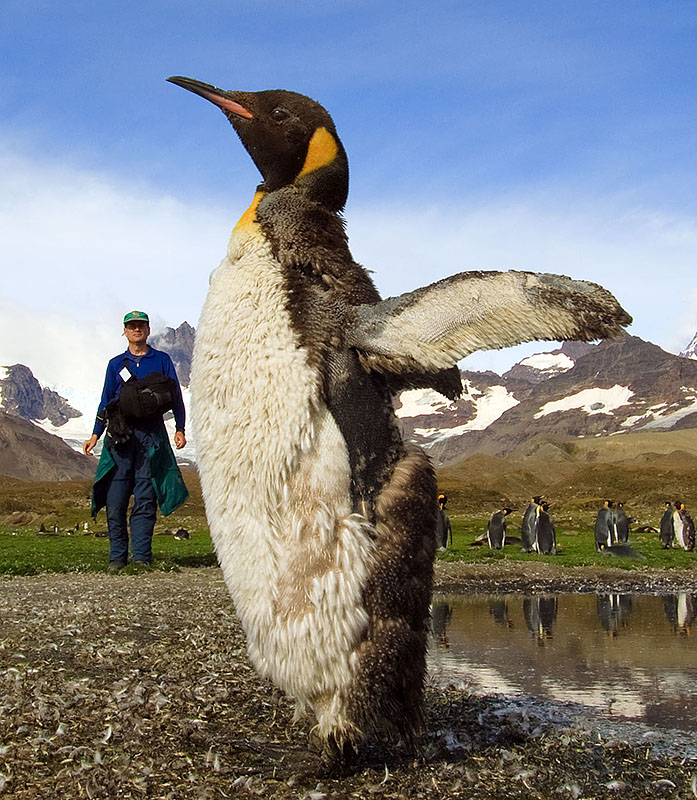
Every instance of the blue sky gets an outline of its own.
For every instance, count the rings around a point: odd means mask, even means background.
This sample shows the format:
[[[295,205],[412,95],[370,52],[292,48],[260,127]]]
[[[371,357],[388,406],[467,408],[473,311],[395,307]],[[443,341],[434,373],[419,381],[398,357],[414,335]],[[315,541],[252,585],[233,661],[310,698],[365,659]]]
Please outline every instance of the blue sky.
[[[399,294],[463,269],[518,268],[557,272],[604,283],[636,318],[631,331],[677,353],[697,331],[697,197],[696,192],[697,0],[606,2],[356,2],[144,2],[130,6],[115,2],[5,0],[0,35],[0,222],[5,276],[0,292],[0,363],[26,362],[42,382],[56,385],[101,383],[104,359],[121,349],[120,320],[125,309],[145,306],[159,325],[196,324],[210,272],[223,255],[229,231],[250,200],[258,174],[223,116],[212,105],[165,82],[167,75],[188,75],[228,89],[288,88],[311,95],[331,111],[351,162],[351,193],[345,215],[355,257],[372,270],[383,295]],[[504,370],[523,350],[468,358],[469,367]]]

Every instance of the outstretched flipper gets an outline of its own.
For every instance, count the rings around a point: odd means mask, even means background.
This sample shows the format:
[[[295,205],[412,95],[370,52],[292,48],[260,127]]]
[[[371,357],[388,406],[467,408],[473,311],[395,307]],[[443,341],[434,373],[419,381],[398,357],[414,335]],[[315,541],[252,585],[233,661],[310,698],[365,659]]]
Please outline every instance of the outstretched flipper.
[[[474,271],[459,274],[401,296],[357,308],[355,324],[347,333],[349,344],[358,350],[364,367],[381,372],[434,371],[445,369],[476,350],[498,349],[533,340],[595,340],[618,335],[632,320],[611,294],[599,285],[558,275],[516,271]]]

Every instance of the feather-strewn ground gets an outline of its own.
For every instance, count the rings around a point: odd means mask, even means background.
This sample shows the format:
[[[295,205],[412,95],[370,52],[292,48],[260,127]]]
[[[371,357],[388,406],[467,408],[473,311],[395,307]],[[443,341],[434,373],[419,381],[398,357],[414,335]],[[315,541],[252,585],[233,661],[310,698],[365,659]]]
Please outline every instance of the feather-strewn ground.
[[[135,575],[55,574],[0,580],[0,798],[215,798],[255,796],[281,798],[520,798],[697,797],[697,763],[656,756],[645,746],[633,746],[557,729],[530,713],[503,712],[492,698],[474,698],[458,690],[429,688],[427,698],[430,724],[422,756],[416,760],[399,749],[365,751],[353,772],[341,778],[327,777],[316,753],[308,747],[309,721],[292,724],[292,704],[257,677],[247,659],[243,636],[218,568],[199,568],[174,573],[154,572]],[[499,591],[532,588],[568,590],[576,582],[581,589],[594,590],[577,577],[518,567],[508,573],[499,565],[437,564],[437,582],[440,587],[485,591],[494,584]],[[643,584],[643,592],[663,582],[695,592],[696,575],[609,574],[583,580],[610,587],[616,577]]]

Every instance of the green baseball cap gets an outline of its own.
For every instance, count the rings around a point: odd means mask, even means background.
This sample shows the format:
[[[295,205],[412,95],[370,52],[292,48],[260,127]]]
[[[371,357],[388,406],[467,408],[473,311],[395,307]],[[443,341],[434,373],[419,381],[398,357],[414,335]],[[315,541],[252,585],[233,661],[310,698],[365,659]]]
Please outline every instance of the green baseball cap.
[[[125,324],[132,321],[142,321],[149,324],[149,318],[147,314],[142,311],[134,310],[127,313],[124,317],[123,323]]]

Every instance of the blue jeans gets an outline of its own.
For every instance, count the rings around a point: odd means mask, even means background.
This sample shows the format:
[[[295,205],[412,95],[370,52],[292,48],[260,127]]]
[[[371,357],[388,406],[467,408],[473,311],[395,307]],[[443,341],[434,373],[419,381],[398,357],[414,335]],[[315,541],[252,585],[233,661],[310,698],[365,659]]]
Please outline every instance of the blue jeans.
[[[109,562],[128,562],[128,540],[127,511],[131,493],[134,499],[130,517],[131,551],[132,559],[149,563],[152,559],[152,539],[157,509],[157,501],[151,478],[150,464],[146,454],[152,442],[152,433],[136,429],[130,440],[122,446],[110,448],[116,467],[111,476],[106,499],[106,508],[110,545]]]

